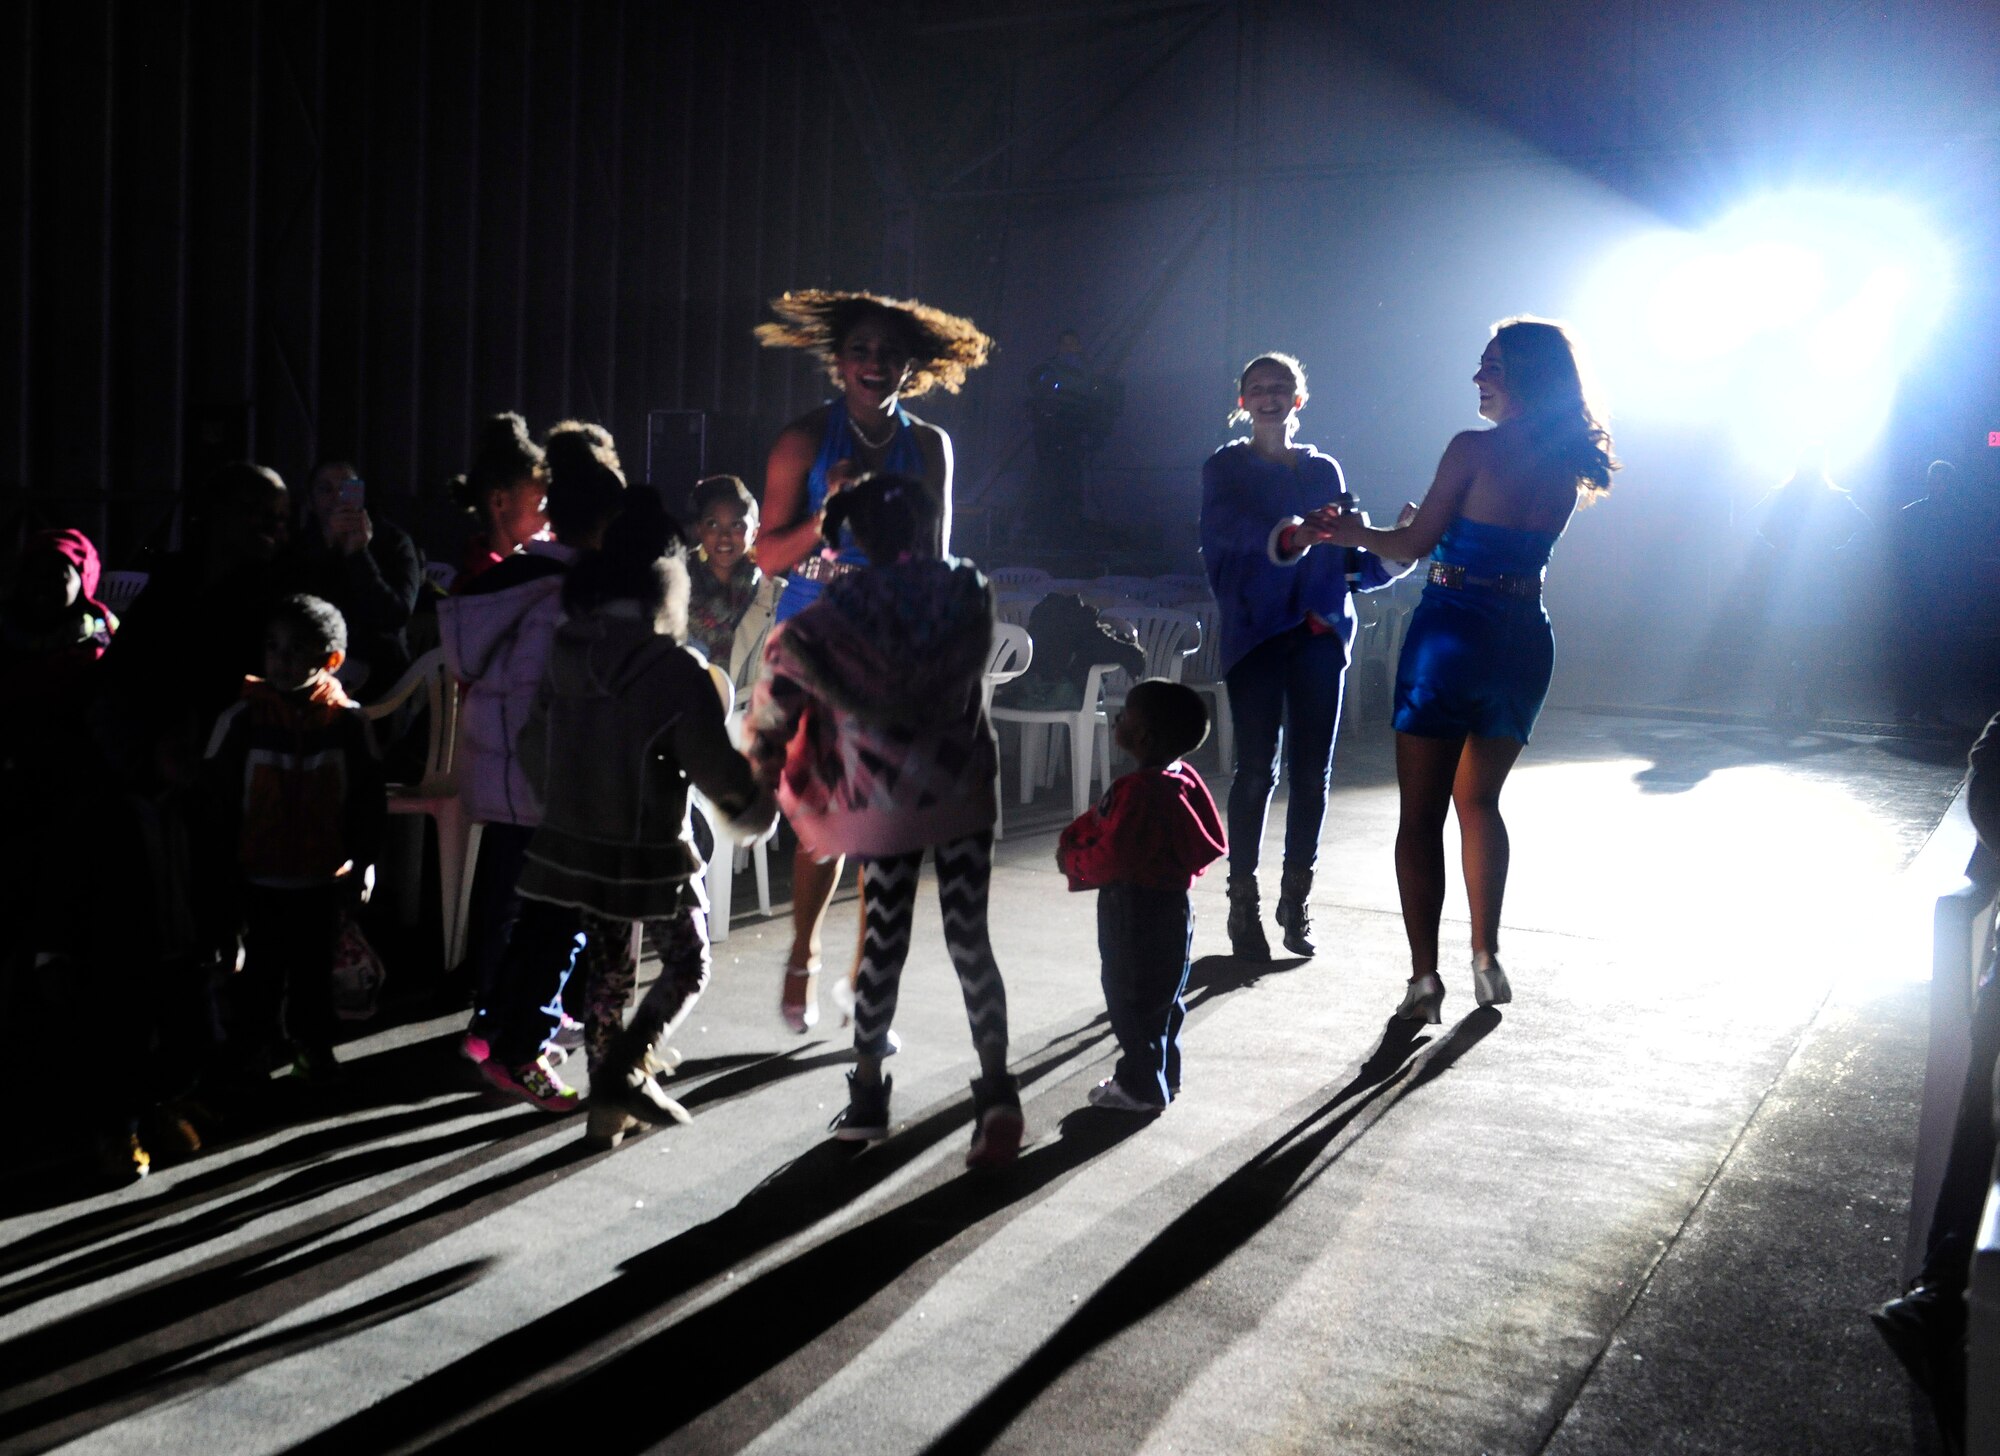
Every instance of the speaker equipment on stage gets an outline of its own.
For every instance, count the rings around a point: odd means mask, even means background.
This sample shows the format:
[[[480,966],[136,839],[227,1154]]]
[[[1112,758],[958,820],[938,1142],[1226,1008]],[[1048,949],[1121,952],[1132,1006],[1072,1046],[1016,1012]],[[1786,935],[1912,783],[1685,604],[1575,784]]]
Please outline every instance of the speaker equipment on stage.
[[[694,484],[706,473],[706,414],[702,410],[650,410],[648,414],[646,480],[669,510],[684,516]]]

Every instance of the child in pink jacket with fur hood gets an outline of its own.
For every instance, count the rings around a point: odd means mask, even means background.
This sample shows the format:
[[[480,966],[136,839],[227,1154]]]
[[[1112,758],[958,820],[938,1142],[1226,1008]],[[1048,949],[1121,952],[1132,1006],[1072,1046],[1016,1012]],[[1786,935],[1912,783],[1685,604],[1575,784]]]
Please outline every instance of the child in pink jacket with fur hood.
[[[937,503],[922,482],[879,473],[837,494],[825,509],[821,534],[830,542],[849,529],[870,564],[833,576],[818,601],[773,630],[748,720],[751,758],[807,849],[820,856],[853,855],[865,862],[863,909],[866,925],[856,981],[855,1048],[848,1107],[835,1120],[835,1137],[855,1141],[886,1137],[891,1084],[880,1065],[895,1049],[891,1029],[924,853],[934,853],[948,949],[960,982],[982,1074],[973,1084],[975,1123],[968,1165],[993,1166],[1013,1161],[1024,1131],[1016,1082],[1006,1071],[1007,1015],[1003,984],[986,927],[998,752],[982,695],[994,619],[992,589],[972,564],[928,556],[924,544],[937,536]]]

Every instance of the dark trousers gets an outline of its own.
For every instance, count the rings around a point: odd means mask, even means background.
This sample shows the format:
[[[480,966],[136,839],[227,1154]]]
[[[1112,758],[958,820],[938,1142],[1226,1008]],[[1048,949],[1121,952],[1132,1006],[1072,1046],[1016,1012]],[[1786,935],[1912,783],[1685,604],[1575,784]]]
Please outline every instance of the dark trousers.
[[[2000,1056],[2000,975],[1990,971],[1976,993],[1970,1032],[1970,1058],[1958,1108],[1953,1139],[1932,1216],[1921,1275],[1924,1282],[1956,1296],[1964,1292],[1995,1157],[1996,1141],[1992,1112],[1995,1065]]]
[[[544,1043],[559,1027],[563,1000],[582,941],[583,912],[577,908],[524,898],[520,903],[499,967],[487,1010],[491,1056],[504,1067],[519,1067],[535,1059]]]
[[[1234,778],[1227,800],[1230,876],[1253,876],[1258,867],[1263,829],[1278,773],[1281,744],[1290,787],[1284,843],[1284,866],[1288,870],[1310,871],[1315,863],[1331,774],[1347,656],[1345,646],[1337,632],[1315,633],[1302,624],[1252,648],[1226,675],[1235,740]]]
[[[340,930],[342,888],[331,884],[307,889],[277,889],[251,885],[245,891],[245,965],[235,984],[235,1023],[231,1034],[243,1056],[257,1054],[281,1030],[298,1050],[330,1051],[336,1026],[332,998],[332,967]]]
[[[1163,1104],[1178,1094],[1181,1078],[1180,1032],[1186,1015],[1182,999],[1190,968],[1193,913],[1188,892],[1114,883],[1099,890],[1097,910],[1101,976],[1111,1027],[1122,1051],[1113,1076],[1124,1090],[1140,1100]]]
[[[466,966],[471,975],[474,1012],[484,1018],[497,984],[500,967],[520,905],[515,889],[534,827],[496,822],[483,826],[469,912],[466,940]]]

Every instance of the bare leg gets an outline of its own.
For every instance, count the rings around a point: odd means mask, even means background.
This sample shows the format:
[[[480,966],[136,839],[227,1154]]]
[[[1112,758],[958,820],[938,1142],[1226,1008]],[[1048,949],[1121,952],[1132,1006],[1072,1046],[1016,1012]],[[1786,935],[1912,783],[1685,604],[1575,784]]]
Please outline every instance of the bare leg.
[[[1510,738],[1475,737],[1467,739],[1452,789],[1452,799],[1461,830],[1463,867],[1471,916],[1472,950],[1497,955],[1501,909],[1510,858],[1509,836],[1498,806],[1501,789],[1524,745]]]
[[[793,939],[787,967],[803,970],[819,961],[821,949],[821,927],[844,865],[844,858],[837,857],[822,864],[802,848],[795,851],[793,866]]]
[[[821,864],[802,847],[795,852],[793,864],[793,939],[781,987],[780,1016],[793,1031],[808,1031],[817,1019],[817,972],[820,962],[821,928],[843,866],[842,857]]]
[[[1400,817],[1395,853],[1399,891],[1412,960],[1412,979],[1437,971],[1439,928],[1445,894],[1445,862],[1442,837],[1464,740],[1428,738],[1397,732],[1396,757],[1400,798]]]

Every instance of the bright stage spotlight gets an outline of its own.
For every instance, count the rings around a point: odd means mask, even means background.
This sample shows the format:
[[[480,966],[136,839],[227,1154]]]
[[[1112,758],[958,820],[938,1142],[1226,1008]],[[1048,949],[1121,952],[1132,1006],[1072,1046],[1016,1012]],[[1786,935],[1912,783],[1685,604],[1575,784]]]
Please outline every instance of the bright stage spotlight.
[[[1589,279],[1573,315],[1591,340],[1618,413],[1679,420],[1723,429],[1762,476],[1781,474],[1807,447],[1822,446],[1835,469],[1865,453],[1886,426],[1898,380],[1919,358],[1941,319],[1950,294],[1950,256],[1916,209],[1896,198],[1793,190],[1756,198],[1698,231],[1646,233],[1615,250]]]

